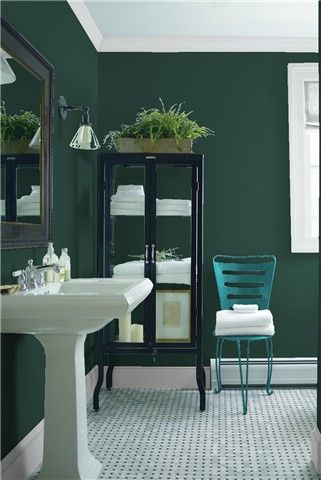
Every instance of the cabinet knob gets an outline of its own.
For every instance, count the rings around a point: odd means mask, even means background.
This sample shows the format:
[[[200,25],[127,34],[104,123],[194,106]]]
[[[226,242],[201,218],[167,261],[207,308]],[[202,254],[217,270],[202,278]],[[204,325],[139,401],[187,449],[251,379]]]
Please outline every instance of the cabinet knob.
[[[151,263],[155,263],[155,244],[152,244],[151,247]]]

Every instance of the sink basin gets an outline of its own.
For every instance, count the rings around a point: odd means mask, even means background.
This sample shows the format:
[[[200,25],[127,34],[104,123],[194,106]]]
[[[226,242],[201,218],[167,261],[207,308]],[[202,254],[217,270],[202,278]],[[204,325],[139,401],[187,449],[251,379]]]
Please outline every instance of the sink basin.
[[[46,360],[45,375],[45,416],[43,461],[39,480],[92,480],[97,479],[101,470],[101,463],[89,452],[87,438],[86,395],[84,355],[84,343],[87,334],[99,330],[114,318],[120,318],[130,312],[148,296],[154,285],[149,279],[75,279],[68,282],[52,284],[27,293],[21,292],[11,295],[1,297],[1,333],[20,333],[33,334],[44,347]]]
[[[13,295],[1,296],[1,303],[2,316],[1,333],[25,333],[29,334],[52,333],[60,334],[75,333],[91,333],[102,328],[110,320],[121,317],[132,311],[140,303],[145,299],[152,289],[152,282],[148,279],[135,280],[95,278],[91,279],[75,279],[68,282],[51,284],[27,293],[21,292]]]

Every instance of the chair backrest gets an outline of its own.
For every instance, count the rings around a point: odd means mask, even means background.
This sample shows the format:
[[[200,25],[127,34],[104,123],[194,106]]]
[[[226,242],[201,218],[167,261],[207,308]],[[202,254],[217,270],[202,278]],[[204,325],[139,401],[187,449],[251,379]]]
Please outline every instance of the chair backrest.
[[[233,304],[257,304],[261,310],[269,308],[270,298],[276,263],[276,258],[270,255],[254,256],[234,256],[218,255],[213,258],[213,265],[218,291],[221,309],[228,309],[232,308]]]

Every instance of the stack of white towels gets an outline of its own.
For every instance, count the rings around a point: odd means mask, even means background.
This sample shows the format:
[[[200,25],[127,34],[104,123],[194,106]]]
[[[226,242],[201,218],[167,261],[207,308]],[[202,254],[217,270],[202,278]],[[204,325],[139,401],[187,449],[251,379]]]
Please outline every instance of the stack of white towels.
[[[231,336],[254,335],[263,335],[272,336],[275,332],[272,313],[268,309],[260,310],[258,309],[258,305],[254,304],[233,304],[233,310],[221,310],[216,313],[216,321],[215,336]]]
[[[31,194],[22,196],[20,199],[17,199],[17,217],[28,216],[40,216],[40,185],[31,185]],[[6,216],[5,205],[5,200],[0,200],[0,206],[1,216]]]
[[[145,197],[143,185],[119,185],[116,194],[112,195],[111,200],[110,207],[111,211],[111,215],[144,215],[145,209]]]
[[[191,257],[180,260],[169,260],[156,263],[156,282],[158,283],[183,284],[190,285],[191,281]],[[144,260],[139,260],[137,261],[130,261],[115,266],[113,270],[113,278],[144,278]]]
[[[191,201],[182,199],[156,199],[156,214],[159,216],[191,216]]]
[[[111,215],[122,215],[126,216],[137,215],[142,216],[145,212],[145,197],[143,185],[119,185],[115,194],[111,196],[110,211]],[[163,200],[156,199],[156,212],[158,216],[191,216],[191,200],[175,199],[161,199]]]
[[[30,195],[26,195],[17,200],[17,216],[40,216],[40,185],[31,185],[31,191]]]

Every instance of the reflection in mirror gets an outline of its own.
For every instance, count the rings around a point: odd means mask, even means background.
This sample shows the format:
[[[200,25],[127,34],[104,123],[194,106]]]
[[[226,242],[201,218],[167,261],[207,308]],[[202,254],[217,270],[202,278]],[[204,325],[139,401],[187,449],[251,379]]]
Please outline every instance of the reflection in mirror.
[[[1,221],[36,224],[41,223],[41,160],[40,156],[41,136],[41,82],[26,66],[19,62],[3,48],[1,48],[2,64],[5,60],[4,66],[8,65],[7,83],[2,85],[1,92],[1,215]],[[9,84],[10,76],[11,71],[11,81]]]

